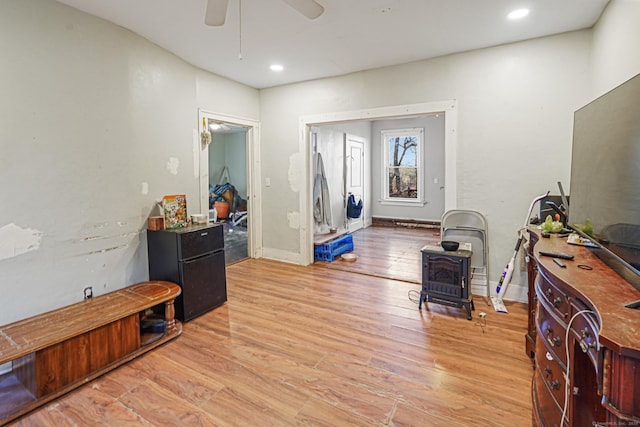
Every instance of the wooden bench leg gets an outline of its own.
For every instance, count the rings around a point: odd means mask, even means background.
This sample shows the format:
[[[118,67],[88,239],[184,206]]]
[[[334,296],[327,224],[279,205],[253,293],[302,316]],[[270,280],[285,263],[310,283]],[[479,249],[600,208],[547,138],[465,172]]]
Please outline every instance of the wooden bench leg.
[[[165,313],[166,329],[169,330],[175,330],[176,328],[175,313],[174,300],[170,300],[170,301],[165,302]]]

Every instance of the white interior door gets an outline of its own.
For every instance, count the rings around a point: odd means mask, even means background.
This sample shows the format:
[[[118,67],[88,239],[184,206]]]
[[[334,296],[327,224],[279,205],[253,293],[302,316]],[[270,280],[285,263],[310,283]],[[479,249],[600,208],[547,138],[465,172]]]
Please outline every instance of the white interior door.
[[[361,137],[345,134],[345,197],[344,210],[346,218],[346,211],[347,201],[350,194],[354,195],[357,204],[361,199],[364,205],[365,190],[364,185],[364,152],[365,140]],[[352,232],[362,228],[364,224],[364,207],[359,218],[347,218],[346,223],[347,227],[347,231]]]

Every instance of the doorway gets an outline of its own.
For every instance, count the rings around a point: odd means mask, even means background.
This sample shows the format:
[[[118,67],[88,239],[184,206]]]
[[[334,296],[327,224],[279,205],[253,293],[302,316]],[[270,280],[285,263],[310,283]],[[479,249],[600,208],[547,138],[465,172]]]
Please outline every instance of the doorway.
[[[225,244],[225,263],[230,264],[248,258],[261,256],[261,219],[259,213],[259,186],[254,182],[259,175],[259,127],[257,122],[215,114],[200,110],[199,115],[200,132],[208,131],[211,136],[208,144],[202,144],[200,160],[200,195],[201,209],[211,222],[219,222],[223,225]]]
[[[444,164],[443,169],[444,183],[439,183],[444,193],[444,211],[455,208],[456,204],[456,156],[457,100],[445,101],[356,111],[300,117],[300,152],[305,154],[306,169],[309,173],[306,187],[300,193],[300,202],[302,223],[300,229],[301,253],[301,260],[306,265],[314,263],[314,249],[313,198],[312,159],[313,144],[311,144],[313,131],[326,125],[352,123],[371,123],[383,120],[408,119],[432,115],[443,115]],[[368,203],[365,199],[365,210]]]
[[[209,146],[209,187],[210,197],[209,202],[210,220],[222,223],[224,232],[225,261],[227,265],[248,258],[248,226],[249,218],[247,210],[247,181],[246,146],[247,132],[245,127],[223,122],[216,122],[208,119],[208,128],[211,133],[211,142]]]

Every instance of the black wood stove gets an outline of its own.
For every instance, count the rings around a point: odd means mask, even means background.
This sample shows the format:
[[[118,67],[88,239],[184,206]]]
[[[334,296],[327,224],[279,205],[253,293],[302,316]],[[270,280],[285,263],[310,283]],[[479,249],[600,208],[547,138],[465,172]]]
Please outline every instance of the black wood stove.
[[[419,310],[423,302],[431,302],[459,308],[465,306],[468,320],[472,320],[471,311],[475,309],[470,288],[470,263],[472,252],[467,250],[445,251],[438,247],[426,246],[421,249],[422,255],[422,287],[420,295]]]

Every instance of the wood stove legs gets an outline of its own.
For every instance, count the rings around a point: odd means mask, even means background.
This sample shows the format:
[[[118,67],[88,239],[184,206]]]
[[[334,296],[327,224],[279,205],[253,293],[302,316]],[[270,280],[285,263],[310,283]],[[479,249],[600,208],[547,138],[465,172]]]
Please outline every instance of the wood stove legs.
[[[422,304],[423,300],[428,310],[426,303],[430,302],[453,307],[459,308],[464,307],[467,313],[467,319],[472,321],[472,316],[471,311],[475,309],[474,303],[472,298],[462,300],[458,298],[452,299],[449,298],[445,295],[436,295],[426,292],[423,289],[420,294],[419,307],[417,308],[421,309]]]

